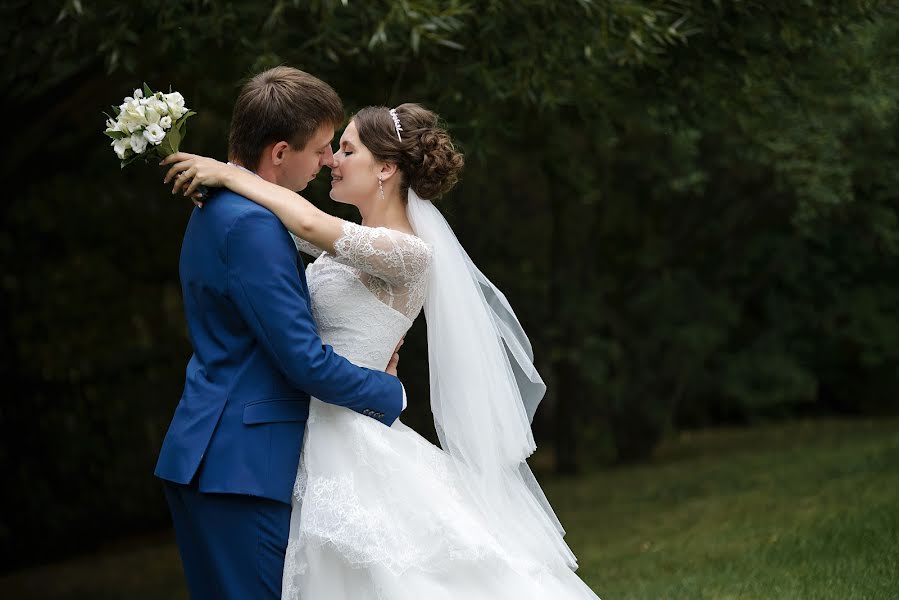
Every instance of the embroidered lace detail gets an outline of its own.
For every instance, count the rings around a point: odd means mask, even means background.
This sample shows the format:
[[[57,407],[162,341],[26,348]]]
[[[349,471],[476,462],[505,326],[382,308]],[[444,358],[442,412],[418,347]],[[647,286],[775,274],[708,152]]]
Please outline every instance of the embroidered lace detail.
[[[478,561],[488,556],[502,556],[503,551],[487,531],[475,525],[457,482],[459,476],[446,454],[401,425],[399,430],[408,432],[400,446],[390,445],[385,434],[389,428],[351,412],[313,399],[310,412],[316,416],[314,430],[306,444],[326,444],[339,439],[343,455],[335,458],[333,447],[326,450],[327,459],[338,461],[323,473],[309,474],[307,461],[322,462],[321,447],[303,450],[300,468],[294,489],[295,512],[285,561],[284,598],[299,598],[299,580],[309,571],[308,557],[327,545],[355,568],[377,566],[399,576],[411,568],[435,573],[446,567],[446,560]],[[440,494],[440,502],[427,502],[425,510],[415,510],[415,503],[426,500],[407,493],[410,477],[424,493]],[[316,437],[326,430],[328,440]],[[398,514],[403,516],[404,522],[397,522]]]
[[[367,227],[346,221],[343,225],[343,235],[335,243],[335,260],[359,270],[358,276],[372,294],[385,304],[414,320],[423,305],[426,289],[426,279],[431,257],[431,249],[424,241],[412,235],[382,227],[375,228]]]
[[[397,574],[420,561],[423,552],[412,539],[408,539],[403,530],[392,526],[396,516],[388,514],[385,507],[362,502],[356,493],[353,473],[331,477],[317,477],[307,484],[302,504],[303,534],[306,544],[333,544],[349,562],[355,565],[381,564]]]
[[[324,342],[332,346],[336,352],[358,365],[377,370],[385,369],[399,340],[405,335],[412,323],[410,318],[390,307],[369,291],[359,278],[359,271],[336,261],[331,255],[326,252],[307,268],[307,280],[312,303],[312,313]]]
[[[309,242],[291,233],[297,251],[319,258],[324,256],[354,269],[354,274],[378,300],[414,321],[422,308],[426,292],[427,276],[431,258],[431,249],[424,241],[412,235],[382,227],[374,228],[362,226],[351,222],[343,222],[343,234],[335,243],[335,255],[327,253]]]
[[[321,249],[309,242],[297,236],[291,232],[290,234],[298,251],[317,258],[324,252]]]
[[[372,228],[345,221],[342,235],[335,243],[335,253],[324,252],[305,240],[291,234],[298,250],[318,257],[307,268],[307,280],[312,303],[312,311],[322,339],[339,353],[358,365],[379,370],[386,368],[393,350],[421,311],[426,293],[431,250],[420,238],[388,228]]]

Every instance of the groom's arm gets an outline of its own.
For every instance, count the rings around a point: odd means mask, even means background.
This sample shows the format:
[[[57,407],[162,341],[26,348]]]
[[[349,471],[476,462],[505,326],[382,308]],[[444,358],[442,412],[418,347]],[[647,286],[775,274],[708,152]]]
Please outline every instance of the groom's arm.
[[[295,247],[288,233],[274,215],[266,211],[250,209],[240,215],[228,230],[226,241],[226,259],[228,271],[228,291],[258,340],[287,379],[296,387],[323,401],[346,407],[390,425],[399,416],[404,404],[404,392],[400,381],[392,375],[355,366],[322,343],[298,278]]]

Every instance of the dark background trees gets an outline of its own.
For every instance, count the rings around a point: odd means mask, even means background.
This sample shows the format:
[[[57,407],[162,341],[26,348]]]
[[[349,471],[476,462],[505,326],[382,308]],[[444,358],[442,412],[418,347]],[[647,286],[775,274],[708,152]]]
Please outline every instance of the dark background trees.
[[[534,424],[542,447],[536,466],[571,473],[605,463],[646,459],[666,433],[679,428],[838,413],[877,415],[899,410],[899,168],[899,15],[888,1],[779,3],[710,0],[409,2],[296,1],[68,2],[3,2],[4,113],[14,133],[1,165],[7,192],[0,209],[2,379],[8,391],[0,410],[0,465],[5,476],[0,539],[6,566],[89,545],[105,537],[164,526],[168,517],[151,467],[181,387],[189,350],[180,303],[176,260],[190,206],[169,196],[155,167],[119,168],[102,132],[102,110],[141,83],[180,90],[197,113],[183,148],[223,158],[232,100],[244,77],[282,62],[312,72],[333,84],[351,112],[365,105],[419,101],[439,111],[468,157],[464,181],[441,205],[475,261],[507,294],[530,335],[550,392]],[[418,323],[403,350],[402,376],[413,400],[408,421],[429,431],[424,323]],[[324,185],[314,184],[309,196],[331,211]]]

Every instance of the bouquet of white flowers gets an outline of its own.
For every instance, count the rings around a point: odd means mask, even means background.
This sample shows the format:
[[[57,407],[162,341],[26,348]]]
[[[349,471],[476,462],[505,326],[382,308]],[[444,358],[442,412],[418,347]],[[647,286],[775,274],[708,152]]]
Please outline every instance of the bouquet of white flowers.
[[[180,143],[185,134],[185,120],[196,113],[186,108],[183,96],[178,92],[165,93],[153,92],[144,82],[143,89],[135,89],[132,96],[126,97],[119,107],[112,106],[115,118],[107,114],[105,134],[113,140],[111,144],[123,167],[141,158],[146,162],[155,157],[161,159],[178,151]]]

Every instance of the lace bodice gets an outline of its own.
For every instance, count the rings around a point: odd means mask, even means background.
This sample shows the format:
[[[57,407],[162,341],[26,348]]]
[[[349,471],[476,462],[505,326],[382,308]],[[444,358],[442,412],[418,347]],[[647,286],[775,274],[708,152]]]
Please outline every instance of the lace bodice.
[[[318,257],[306,270],[313,311],[323,341],[342,355],[358,365],[380,370],[385,368],[398,342],[406,333],[423,306],[431,255],[431,248],[418,237],[391,229],[367,227],[345,221],[342,235],[335,243],[335,254],[324,252],[302,239],[293,236],[298,250]]]
[[[508,469],[496,489],[491,475],[489,497],[478,492],[483,477],[397,420],[389,427],[351,410],[312,399],[294,493],[281,599],[386,600],[460,595],[485,600],[599,600],[570,570],[576,562],[561,537],[557,522],[549,519],[538,501],[536,482],[530,483],[519,468]],[[319,257],[306,269],[313,311],[323,341],[357,364],[379,370],[385,368],[395,347],[422,308],[434,256],[430,247],[417,237],[382,228],[368,228],[346,222],[332,253],[322,252],[297,239],[297,248]]]

